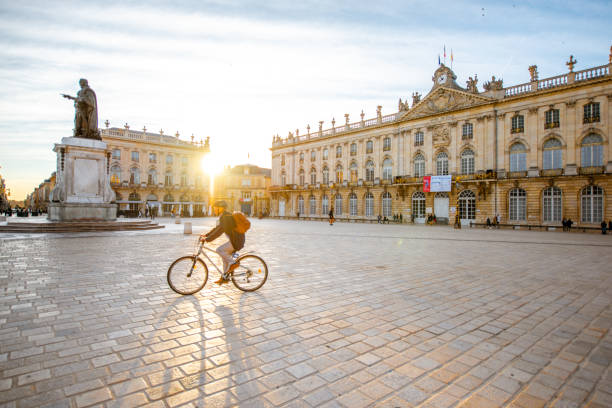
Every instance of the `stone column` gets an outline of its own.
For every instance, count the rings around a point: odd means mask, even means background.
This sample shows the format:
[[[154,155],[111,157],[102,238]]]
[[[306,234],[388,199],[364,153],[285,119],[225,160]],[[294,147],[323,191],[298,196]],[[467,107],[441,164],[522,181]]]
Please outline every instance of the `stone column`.
[[[538,131],[538,120],[539,116],[538,111],[540,110],[536,107],[534,108],[529,108],[526,116],[525,117],[525,128],[524,130],[527,134],[526,140],[528,139],[531,149],[528,158],[528,177],[535,177],[539,176],[539,153],[538,148],[539,144]]]
[[[561,133],[564,139],[567,143],[566,154],[564,165],[566,175],[577,175],[577,159],[576,154],[579,150],[579,146],[576,146],[576,139],[578,130],[577,125],[579,118],[577,117],[576,104],[576,100],[570,100],[561,107],[560,112],[560,117]]]

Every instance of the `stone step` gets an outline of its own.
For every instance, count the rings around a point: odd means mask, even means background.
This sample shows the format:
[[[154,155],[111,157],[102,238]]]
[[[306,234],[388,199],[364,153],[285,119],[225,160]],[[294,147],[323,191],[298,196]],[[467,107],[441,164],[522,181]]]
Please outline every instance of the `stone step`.
[[[5,226],[0,226],[0,233],[53,233],[76,232],[116,231],[140,231],[166,228],[162,225],[145,221],[113,222],[109,221],[97,222],[84,221],[82,222],[46,222],[42,223],[30,222],[10,222]]]

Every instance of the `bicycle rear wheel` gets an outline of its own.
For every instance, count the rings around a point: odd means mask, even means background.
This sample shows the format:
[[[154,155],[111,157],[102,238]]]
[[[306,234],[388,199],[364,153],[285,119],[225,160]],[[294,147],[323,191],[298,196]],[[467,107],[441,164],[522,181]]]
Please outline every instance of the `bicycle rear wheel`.
[[[170,287],[176,292],[183,295],[189,295],[198,292],[205,286],[208,276],[208,272],[206,264],[201,259],[194,256],[184,256],[174,261],[168,269],[167,280]]]
[[[257,290],[266,282],[268,275],[268,268],[263,259],[255,255],[246,255],[241,257],[236,261],[241,263],[232,273],[231,278],[234,285],[240,290],[248,292]]]

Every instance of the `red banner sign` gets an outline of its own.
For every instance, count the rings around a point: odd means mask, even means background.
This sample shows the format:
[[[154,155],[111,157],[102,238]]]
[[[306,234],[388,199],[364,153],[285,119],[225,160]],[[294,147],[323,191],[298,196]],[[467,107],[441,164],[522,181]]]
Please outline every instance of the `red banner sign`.
[[[423,192],[430,192],[431,186],[431,176],[424,176],[423,179]]]

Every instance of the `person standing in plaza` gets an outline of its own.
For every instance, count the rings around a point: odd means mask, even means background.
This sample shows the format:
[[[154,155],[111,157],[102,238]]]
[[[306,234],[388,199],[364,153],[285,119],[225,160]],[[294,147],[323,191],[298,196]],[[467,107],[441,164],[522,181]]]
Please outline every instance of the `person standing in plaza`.
[[[562,220],[562,230],[565,231],[566,231],[567,227],[567,221],[565,217]]]
[[[498,213],[496,216],[496,225],[498,229],[500,228],[501,218],[500,214]]]
[[[200,235],[200,241],[209,242],[213,241],[224,233],[227,237],[228,241],[217,248],[216,253],[221,257],[223,264],[223,273],[219,280],[214,283],[221,285],[229,281],[228,274],[239,266],[239,262],[234,262],[233,253],[243,248],[245,241],[245,234],[240,233],[236,230],[237,225],[232,214],[227,211],[227,203],[224,201],[219,201],[213,205],[221,210],[221,214],[218,221],[217,226],[208,232]]]
[[[335,221],[334,216],[334,210],[333,206],[332,206],[329,212],[329,225],[333,225],[334,221]]]
[[[606,235],[607,233],[607,224],[605,220],[602,220],[601,225],[600,223],[601,229],[601,231],[603,235]]]
[[[573,223],[574,222],[570,219],[572,218],[568,218],[566,222],[567,226],[567,231],[570,232],[571,232],[571,227]]]

